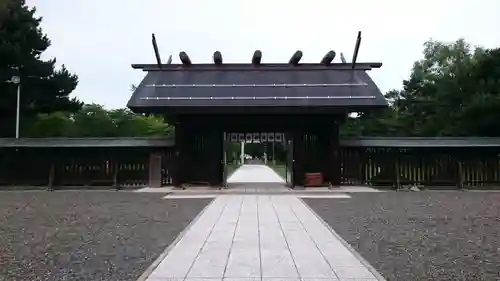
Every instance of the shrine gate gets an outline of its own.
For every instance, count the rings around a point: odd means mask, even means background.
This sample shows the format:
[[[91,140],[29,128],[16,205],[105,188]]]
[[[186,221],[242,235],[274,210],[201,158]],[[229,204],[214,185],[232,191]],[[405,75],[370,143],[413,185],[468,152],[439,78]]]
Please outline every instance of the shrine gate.
[[[225,185],[226,172],[225,153],[229,141],[240,134],[266,132],[281,132],[289,152],[287,162],[291,172],[291,187],[304,186],[305,173],[322,173],[325,185],[340,185],[341,177],[339,135],[338,128],[350,112],[364,112],[387,107],[387,102],[376,85],[367,73],[370,69],[382,67],[380,62],[356,62],[361,39],[359,32],[352,61],[347,63],[342,55],[339,63],[333,61],[337,54],[331,50],[317,63],[300,63],[302,51],[295,52],[287,63],[262,63],[262,52],[255,51],[249,63],[223,63],[222,53],[215,51],[212,64],[193,64],[185,51],[179,54],[181,64],[162,63],[153,34],[153,42],[157,64],[133,64],[132,68],[142,70],[147,73],[130,98],[128,106],[133,112],[162,114],[170,124],[175,125],[175,148],[172,178],[173,185],[178,186],[194,183],[205,183],[216,187]]]

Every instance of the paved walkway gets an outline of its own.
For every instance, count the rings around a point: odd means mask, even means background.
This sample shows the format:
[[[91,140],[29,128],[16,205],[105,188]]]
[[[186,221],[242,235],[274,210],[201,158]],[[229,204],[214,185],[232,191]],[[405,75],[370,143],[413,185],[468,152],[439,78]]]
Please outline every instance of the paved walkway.
[[[232,173],[227,180],[228,183],[285,183],[284,179],[279,176],[273,169],[266,165],[253,165],[247,164],[241,166]]]
[[[331,280],[368,281],[377,280],[374,274],[338,239],[336,234],[331,232],[301,200],[292,195],[273,196],[267,195],[219,195],[158,265],[148,277],[148,281],[185,281],[217,280],[234,281],[279,280],[296,281]]]
[[[265,165],[245,164],[236,169],[228,179],[229,188],[219,190],[209,186],[203,187],[190,187],[185,190],[179,190],[172,187],[152,188],[148,187],[137,190],[134,192],[146,192],[169,193],[168,197],[187,198],[215,197],[222,194],[279,194],[292,193],[303,198],[306,193],[308,197],[329,197],[334,198],[349,197],[344,193],[363,192],[381,192],[372,188],[360,186],[345,186],[332,189],[324,187],[317,187],[306,189],[298,187],[292,190],[286,187],[284,179],[271,168]],[[326,195],[332,193],[342,193],[342,195]]]

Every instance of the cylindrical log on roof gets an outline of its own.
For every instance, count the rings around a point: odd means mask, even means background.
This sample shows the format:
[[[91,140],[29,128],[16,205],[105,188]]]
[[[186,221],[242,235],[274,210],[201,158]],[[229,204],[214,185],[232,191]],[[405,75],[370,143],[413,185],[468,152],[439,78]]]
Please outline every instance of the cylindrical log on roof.
[[[253,55],[252,60],[252,64],[257,65],[261,63],[262,56],[262,52],[260,50],[256,50]]]
[[[186,52],[182,51],[179,53],[179,57],[182,63],[182,64],[186,65],[190,65],[191,63],[191,61],[189,57]]]
[[[303,55],[303,53],[299,50],[297,50],[292,56],[289,61],[290,64],[297,65],[300,61]]]
[[[213,60],[214,64],[221,65],[223,61],[221,52],[219,51],[215,51],[213,55]]]
[[[336,53],[332,50],[330,50],[326,55],[322,58],[321,63],[322,64],[328,65],[329,64],[332,62],[336,55]]]

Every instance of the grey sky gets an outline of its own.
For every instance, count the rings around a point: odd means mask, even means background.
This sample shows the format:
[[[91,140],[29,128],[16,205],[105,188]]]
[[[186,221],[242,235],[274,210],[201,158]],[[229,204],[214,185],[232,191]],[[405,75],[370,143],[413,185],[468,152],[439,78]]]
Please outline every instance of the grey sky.
[[[402,79],[407,77],[414,61],[420,58],[423,44],[429,37],[438,40],[451,41],[462,37],[472,44],[490,47],[500,46],[500,16],[500,0],[422,0],[418,1],[374,0],[310,0],[306,1],[290,0],[134,0],[27,0],[28,4],[36,6],[39,15],[45,17],[42,26],[52,41],[52,47],[46,52],[45,57],[57,57],[59,63],[63,63],[80,77],[80,84],[73,94],[86,103],[95,102],[110,108],[124,107],[130,95],[130,84],[139,83],[145,73],[130,68],[131,63],[155,63],[150,35],[156,33],[162,59],[166,61],[170,53],[174,56],[174,62],[179,62],[178,54],[182,49],[189,54],[193,63],[210,62],[214,51],[221,51],[225,62],[249,62],[255,48],[263,51],[263,62],[286,62],[296,49],[303,50],[305,62],[318,62],[329,49],[344,53],[347,59],[351,59],[357,31],[363,31],[363,38],[358,61],[380,61],[384,63],[381,69],[372,71],[371,75],[383,91],[400,87]]]

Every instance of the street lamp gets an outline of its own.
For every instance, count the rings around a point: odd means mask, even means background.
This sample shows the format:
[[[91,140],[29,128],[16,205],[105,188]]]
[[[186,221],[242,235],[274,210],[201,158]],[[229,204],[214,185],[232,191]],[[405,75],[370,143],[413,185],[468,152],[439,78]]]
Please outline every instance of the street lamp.
[[[16,115],[16,132],[15,136],[17,140],[19,138],[20,118],[20,94],[21,84],[21,80],[19,76],[12,76],[10,80],[6,81],[17,85],[17,96]]]

